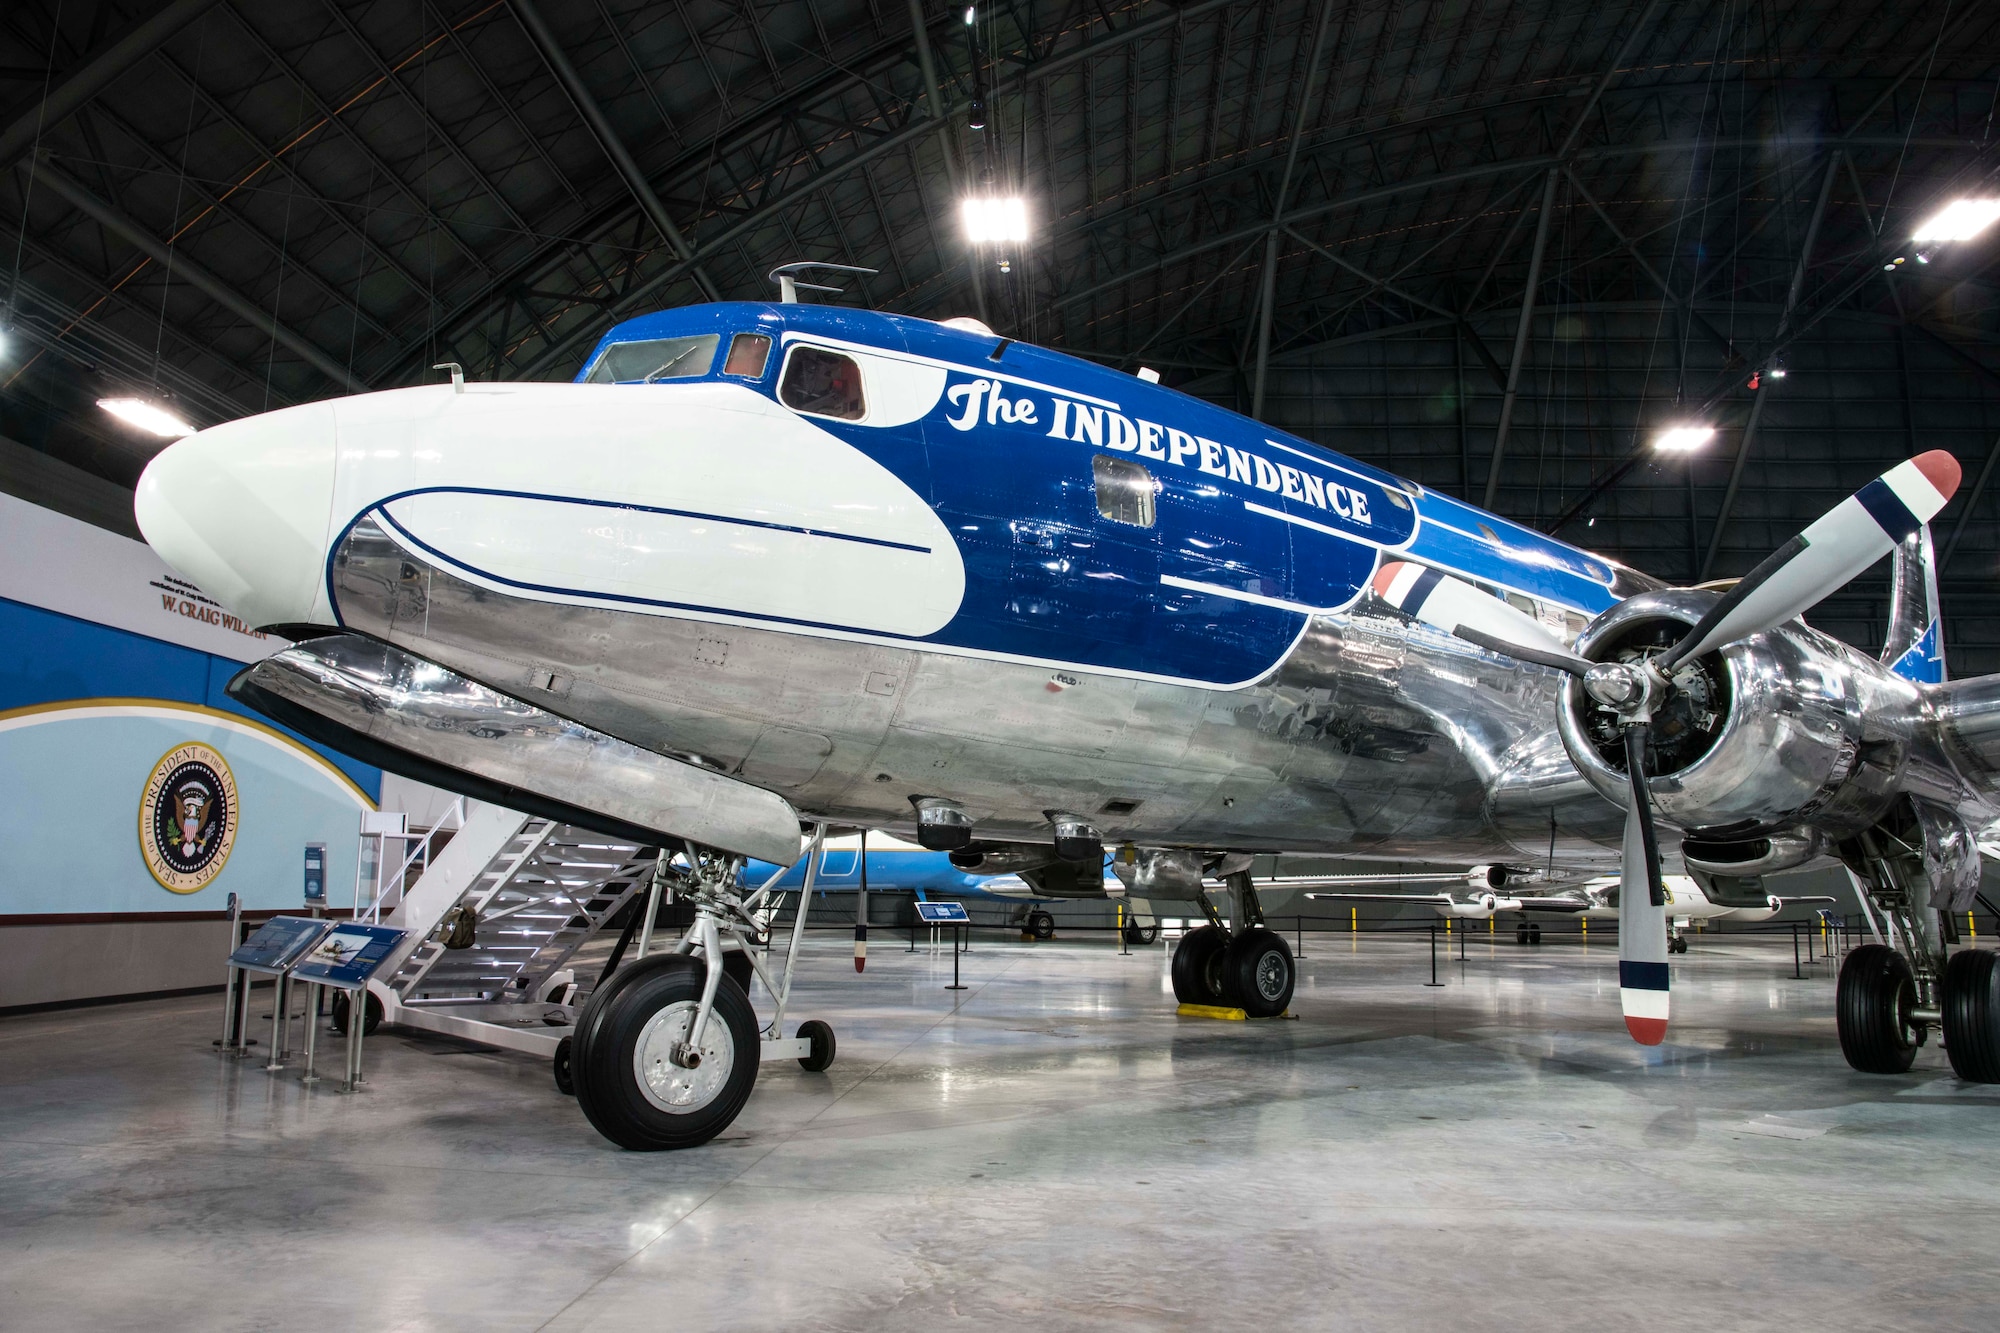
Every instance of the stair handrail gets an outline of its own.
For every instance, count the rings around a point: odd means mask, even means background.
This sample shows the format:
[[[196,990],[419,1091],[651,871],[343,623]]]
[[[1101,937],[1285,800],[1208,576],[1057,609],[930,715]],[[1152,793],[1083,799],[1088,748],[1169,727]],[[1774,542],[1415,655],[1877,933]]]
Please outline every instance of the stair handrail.
[[[462,831],[466,818],[466,797],[460,794],[442,816],[420,839],[406,840],[411,846],[389,882],[399,904],[407,892],[407,873],[420,857],[428,868],[430,849],[436,835],[447,827],[447,821],[456,821],[450,825],[453,832]],[[371,903],[368,920],[378,923],[388,902],[388,894],[386,890]]]

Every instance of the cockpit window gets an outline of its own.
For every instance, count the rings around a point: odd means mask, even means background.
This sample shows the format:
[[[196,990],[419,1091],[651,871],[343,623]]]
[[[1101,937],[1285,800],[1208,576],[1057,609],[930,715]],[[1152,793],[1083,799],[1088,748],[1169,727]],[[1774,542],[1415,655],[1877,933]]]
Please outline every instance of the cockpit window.
[[[1092,459],[1097,508],[1101,516],[1113,522],[1145,528],[1154,526],[1157,485],[1150,471],[1140,463],[1099,454]]]
[[[772,340],[766,334],[740,333],[733,336],[723,370],[726,375],[760,378],[764,373]]]
[[[586,377],[587,383],[648,383],[660,380],[701,377],[710,371],[720,339],[718,333],[694,336],[620,343],[608,347]]]
[[[781,402],[794,410],[848,420],[860,420],[866,412],[859,366],[849,357],[817,348],[801,346],[793,350],[786,365],[779,392]]]

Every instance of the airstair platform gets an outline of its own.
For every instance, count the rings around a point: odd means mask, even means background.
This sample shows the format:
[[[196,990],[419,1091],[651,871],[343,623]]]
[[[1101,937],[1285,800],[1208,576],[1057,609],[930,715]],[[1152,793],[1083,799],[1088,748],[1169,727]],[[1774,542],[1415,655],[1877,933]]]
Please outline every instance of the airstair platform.
[[[567,979],[570,959],[622,908],[646,891],[656,868],[655,851],[590,831],[489,805],[472,806],[462,827],[384,921],[408,931],[402,957],[386,960],[372,989],[383,1006],[383,1020],[540,1055],[550,1055],[568,1028],[546,1025],[548,1015],[574,1016],[575,992],[568,1003],[552,1003],[551,991]],[[465,911],[472,915],[468,944]]]

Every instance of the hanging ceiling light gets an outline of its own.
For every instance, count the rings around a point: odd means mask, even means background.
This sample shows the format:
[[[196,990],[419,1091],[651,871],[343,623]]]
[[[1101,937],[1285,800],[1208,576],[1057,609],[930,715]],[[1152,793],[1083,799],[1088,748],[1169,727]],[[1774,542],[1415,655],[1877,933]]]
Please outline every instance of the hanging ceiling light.
[[[2000,217],[2000,199],[1960,199],[1951,203],[1920,225],[1911,237],[1912,241],[1961,241],[1975,238]]]
[[[1715,434],[1714,427],[1697,425],[1684,425],[1669,428],[1654,439],[1653,446],[1657,452],[1676,453],[1692,452],[1706,444]]]
[[[1018,196],[972,197],[962,201],[962,215],[968,240],[976,244],[1000,242],[1020,242],[1028,239],[1029,231],[1026,201]]]
[[[195,434],[197,429],[155,403],[139,398],[104,398],[96,401],[99,407],[133,427],[161,437],[176,438]]]

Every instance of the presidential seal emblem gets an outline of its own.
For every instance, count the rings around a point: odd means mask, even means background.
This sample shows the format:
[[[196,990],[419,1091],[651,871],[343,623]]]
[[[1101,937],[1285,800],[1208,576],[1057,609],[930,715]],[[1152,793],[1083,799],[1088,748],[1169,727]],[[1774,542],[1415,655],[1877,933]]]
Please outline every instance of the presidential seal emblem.
[[[172,893],[192,894],[205,887],[221,872],[235,840],[238,822],[238,796],[232,773],[220,754],[205,745],[190,742],[174,748],[155,765],[144,788],[139,813],[139,834],[142,856],[153,878]]]

